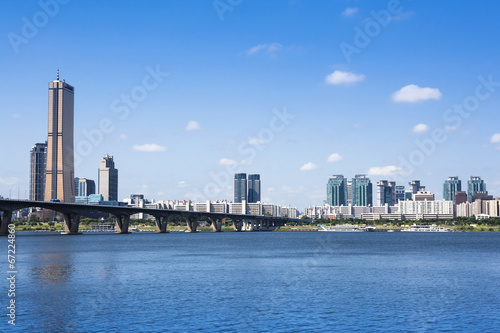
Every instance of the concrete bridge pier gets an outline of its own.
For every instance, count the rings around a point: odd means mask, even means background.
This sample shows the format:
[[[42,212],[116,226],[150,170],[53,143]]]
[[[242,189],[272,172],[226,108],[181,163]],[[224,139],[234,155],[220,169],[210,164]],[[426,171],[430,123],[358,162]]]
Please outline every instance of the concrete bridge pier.
[[[12,216],[12,211],[3,210],[3,217],[0,217],[0,236],[8,236],[9,232],[8,231],[8,226],[11,222]]]
[[[115,216],[117,220],[116,223],[116,234],[126,234],[131,233],[127,230],[129,229],[130,215],[117,215]]]
[[[211,224],[213,232],[222,232],[222,224],[225,223],[225,219],[223,218],[218,217],[216,218],[211,218]]]
[[[168,233],[167,228],[167,222],[168,218],[166,217],[159,216],[155,216],[156,233]]]
[[[81,234],[79,231],[80,216],[79,214],[71,213],[66,213],[62,212],[63,218],[65,231],[61,234],[66,235],[76,235]]]
[[[185,218],[187,224],[188,232],[193,233],[194,233],[197,231],[198,223],[198,218],[196,217],[189,217]]]
[[[242,230],[242,224],[243,226],[242,220],[238,219],[232,218],[233,223],[233,227],[234,231],[239,232],[243,231]]]
[[[244,221],[243,224],[243,229],[246,231],[254,231],[255,229],[255,222],[254,220],[250,220],[248,221]]]

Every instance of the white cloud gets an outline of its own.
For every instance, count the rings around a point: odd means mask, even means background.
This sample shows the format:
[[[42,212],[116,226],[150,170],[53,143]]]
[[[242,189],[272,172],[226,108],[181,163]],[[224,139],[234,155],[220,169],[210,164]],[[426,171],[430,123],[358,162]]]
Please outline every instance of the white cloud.
[[[253,145],[259,145],[264,143],[263,140],[256,138],[251,138],[248,140],[248,144]]]
[[[300,171],[310,171],[318,168],[318,166],[311,162],[309,162],[300,167]]]
[[[401,168],[391,165],[390,166],[376,167],[371,167],[368,172],[369,175],[376,175],[385,176],[396,175],[400,173],[401,173]]]
[[[282,49],[282,44],[278,43],[273,43],[269,44],[262,44],[255,46],[246,51],[247,56],[251,56],[258,53],[262,51],[267,53],[272,56],[276,56],[275,55],[278,51]]]
[[[345,72],[337,70],[336,70],[331,74],[330,74],[325,78],[325,82],[332,85],[349,84],[362,81],[365,79],[365,75],[361,74],[356,74],[349,72]]]
[[[188,186],[187,182],[183,181],[179,181],[178,183],[178,187],[183,188],[183,187],[187,187]]]
[[[144,144],[142,145],[133,145],[132,149],[136,151],[147,152],[163,152],[167,150],[167,148],[163,146],[161,146],[157,144]]]
[[[252,165],[252,161],[250,160],[241,160],[240,163],[242,165]]]
[[[345,17],[351,16],[358,12],[358,8],[353,8],[347,7],[349,8],[346,8],[342,14],[343,16],[347,16]]]
[[[329,162],[335,162],[343,160],[343,158],[340,154],[336,153],[334,153],[330,155],[327,160]]]
[[[126,140],[128,138],[126,134],[120,134],[119,138],[122,140]]]
[[[412,132],[417,133],[422,133],[426,132],[431,128],[428,125],[420,123],[420,124],[415,125],[412,130]]]
[[[0,184],[13,185],[17,183],[18,182],[18,178],[15,177],[3,178],[0,177]]]
[[[219,164],[222,165],[233,165],[238,163],[237,161],[226,158],[223,158],[219,160]]]
[[[425,87],[423,88],[413,84],[411,84],[404,87],[392,94],[392,100],[395,102],[403,102],[412,103],[420,101],[428,100],[432,99],[437,100],[441,99],[442,93],[436,88]]]
[[[186,131],[199,130],[201,129],[201,126],[199,122],[192,120],[190,120],[187,125],[185,129]]]
[[[445,125],[444,129],[446,133],[447,132],[451,132],[454,131],[458,129],[458,126],[451,126]]]
[[[492,144],[493,143],[499,143],[500,141],[500,133],[497,133],[493,135],[490,140]]]

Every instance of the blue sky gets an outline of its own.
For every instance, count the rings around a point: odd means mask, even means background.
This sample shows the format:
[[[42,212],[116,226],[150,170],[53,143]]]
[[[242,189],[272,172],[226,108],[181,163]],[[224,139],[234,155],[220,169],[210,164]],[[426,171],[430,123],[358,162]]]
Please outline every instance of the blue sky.
[[[105,153],[114,155],[119,174],[119,197],[141,192],[151,199],[232,199],[232,177],[235,171],[261,174],[263,200],[302,208],[323,203],[326,197],[325,184],[331,174],[343,174],[350,179],[356,174],[369,174],[373,182],[391,178],[403,185],[417,178],[441,200],[443,181],[449,176],[460,176],[463,188],[471,174],[483,177],[491,194],[500,196],[500,129],[498,112],[500,105],[500,47],[498,41],[500,3],[493,1],[247,1],[189,1],[96,2],[43,0],[5,3],[0,21],[2,117],[0,195],[24,198],[29,188],[29,150],[33,144],[47,139],[47,82],[54,80],[57,67],[63,79],[75,86],[75,126],[76,176],[96,179],[100,159]]]

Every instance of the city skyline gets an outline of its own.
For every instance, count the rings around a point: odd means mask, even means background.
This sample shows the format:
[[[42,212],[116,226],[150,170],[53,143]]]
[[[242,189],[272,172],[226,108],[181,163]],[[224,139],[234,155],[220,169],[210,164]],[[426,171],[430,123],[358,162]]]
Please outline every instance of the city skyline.
[[[106,154],[120,157],[120,201],[130,193],[143,193],[151,199],[228,199],[232,198],[232,176],[241,170],[266,176],[261,200],[301,208],[320,203],[325,199],[324,184],[332,174],[367,174],[373,181],[387,180],[406,185],[411,179],[419,179],[440,199],[443,183],[447,177],[457,175],[463,180],[478,174],[486,181],[490,194],[500,194],[500,172],[497,168],[500,131],[494,120],[499,104],[498,82],[500,78],[493,55],[499,50],[495,43],[478,43],[476,36],[493,41],[497,23],[494,14],[500,5],[495,2],[483,9],[464,2],[451,5],[401,2],[401,11],[362,47],[356,44],[357,31],[364,31],[369,21],[378,22],[374,14],[388,9],[386,1],[367,4],[344,2],[332,3],[277,2],[264,7],[279,20],[264,19],[259,28],[250,24],[254,13],[263,10],[262,4],[245,2],[221,19],[210,3],[196,5],[200,11],[183,8],[175,3],[159,4],[147,3],[141,9],[126,4],[115,14],[82,31],[77,28],[97,11],[94,7],[72,2],[60,6],[58,13],[15,51],[9,38],[3,38],[3,62],[11,64],[5,71],[6,80],[1,83],[5,97],[6,137],[16,138],[3,145],[14,161],[0,167],[0,195],[6,197],[13,193],[28,198],[29,186],[28,152],[35,142],[44,142],[47,98],[44,86],[58,67],[65,78],[79,89],[75,100],[75,174],[94,179],[96,161]],[[4,36],[14,33],[22,36],[24,21],[43,9],[35,2],[21,6],[7,5],[0,29]],[[359,49],[347,58],[341,46],[352,45]],[[194,36],[187,27],[196,24],[203,27],[203,33]],[[138,24],[125,23],[120,17],[133,14]],[[204,62],[194,61],[201,47],[205,52]],[[447,140],[441,140],[434,132],[444,130]],[[111,4],[102,4],[104,12],[113,12]],[[356,12],[344,16],[347,7],[356,7]],[[438,29],[421,28],[431,21]],[[463,25],[465,16],[474,23],[467,27]],[[432,32],[432,38],[421,38],[426,32]],[[65,52],[54,54],[53,50],[65,48]],[[103,31],[110,31],[110,36],[99,35]],[[96,43],[87,48],[89,38]],[[314,13],[315,21],[305,19]],[[166,22],[160,28],[153,22]],[[186,46],[186,37],[193,42]]]

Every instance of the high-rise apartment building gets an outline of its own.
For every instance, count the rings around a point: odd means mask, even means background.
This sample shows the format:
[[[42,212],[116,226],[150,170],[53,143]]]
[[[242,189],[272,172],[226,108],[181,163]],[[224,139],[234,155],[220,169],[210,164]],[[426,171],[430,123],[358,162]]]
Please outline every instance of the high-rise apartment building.
[[[246,173],[236,173],[234,177],[234,203],[240,203],[243,201],[247,201],[247,184]]]
[[[458,175],[453,177],[448,177],[448,179],[444,182],[443,189],[443,196],[444,200],[451,201],[455,201],[455,197],[456,193],[461,191],[461,180],[458,179]]]
[[[115,167],[113,156],[106,155],[101,159],[98,174],[99,193],[103,196],[103,201],[118,201],[118,171]]]
[[[393,181],[382,180],[377,183],[377,199],[378,197],[377,205],[379,206],[383,206],[387,203],[390,207],[396,204],[396,183]]]
[[[45,193],[46,164],[47,158],[47,142],[43,143],[37,143],[31,148],[30,155],[30,189],[29,196],[30,200],[39,201],[44,201]]]
[[[332,206],[346,206],[347,204],[348,191],[347,190],[347,179],[342,175],[334,175],[328,180],[327,187],[327,203]]]
[[[45,187],[45,201],[49,201],[52,199],[57,199],[63,202],[74,202],[74,154],[73,150],[74,116],[74,87],[60,80],[58,70],[56,80],[49,83],[48,116],[48,129],[47,152]]]
[[[373,206],[372,191],[372,184],[369,178],[365,175],[355,175],[355,178],[352,179],[352,206]]]
[[[328,181],[326,185],[326,203],[332,206],[347,206],[347,178],[344,177],[344,175],[333,175]]]
[[[256,203],[261,201],[261,186],[260,175],[258,174],[252,174],[248,175],[248,181],[247,185],[248,189],[248,195],[247,199],[248,199],[247,203]]]
[[[88,196],[92,194],[95,194],[95,184],[94,180],[92,180],[84,178],[75,178],[75,197],[78,196]]]
[[[472,196],[476,193],[474,192],[483,192],[487,191],[486,189],[486,185],[482,179],[480,177],[476,176],[471,176],[469,182],[468,180],[468,184],[467,193],[469,202],[473,201],[472,200]]]

